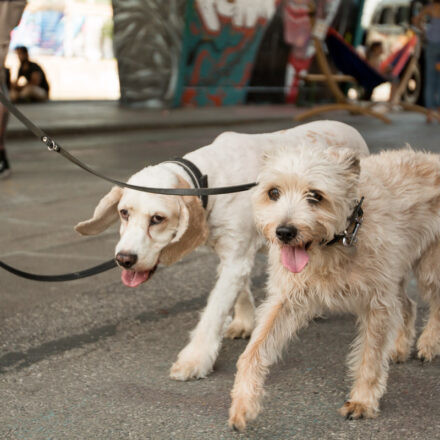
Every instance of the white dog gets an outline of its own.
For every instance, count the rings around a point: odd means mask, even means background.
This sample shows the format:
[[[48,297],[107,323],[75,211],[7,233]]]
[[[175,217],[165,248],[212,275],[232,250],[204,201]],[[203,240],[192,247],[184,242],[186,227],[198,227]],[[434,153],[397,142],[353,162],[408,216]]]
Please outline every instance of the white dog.
[[[250,290],[250,277],[256,253],[264,244],[262,237],[257,233],[254,223],[250,198],[247,192],[226,195],[210,196],[205,210],[199,198],[148,194],[142,192],[114,187],[98,204],[92,218],[77,225],[75,230],[84,235],[99,234],[121,217],[120,240],[116,247],[116,258],[122,269],[122,280],[125,285],[135,287],[148,280],[159,263],[169,265],[177,261],[200,245],[207,242],[219,256],[218,279],[209,297],[207,305],[196,328],[192,331],[189,344],[181,351],[171,369],[171,378],[179,380],[206,377],[212,370],[220,347],[225,321],[235,303],[234,318],[226,332],[226,337],[249,337],[254,325],[254,302]],[[333,121],[320,121],[273,133],[252,135],[227,132],[217,137],[213,143],[186,155],[185,159],[189,160],[208,176],[209,187],[229,186],[255,181],[260,170],[263,154],[283,146],[293,147],[299,144],[348,147],[362,155],[368,155],[367,145],[359,133],[348,125]],[[178,188],[193,187],[190,176],[180,165],[165,162],[158,165],[146,167],[131,177],[129,183],[142,186]]]
[[[419,285],[419,291],[430,304],[429,318],[417,345],[419,358],[428,361],[440,354],[440,156],[409,150],[391,151],[361,159],[351,151],[341,149],[313,150],[298,149],[296,153],[286,149],[274,153],[263,169],[253,195],[256,223],[269,242],[269,268],[268,297],[259,310],[255,329],[247,347],[237,363],[238,369],[232,394],[230,425],[240,430],[259,413],[264,381],[270,366],[280,355],[288,340],[318,314],[329,311],[353,313],[357,318],[358,334],[349,357],[349,365],[353,384],[348,400],[339,411],[342,415],[351,419],[376,416],[379,409],[379,400],[385,391],[389,359],[403,361],[408,358],[415,335],[415,303],[407,297],[405,289],[409,273],[414,269]],[[344,237],[349,240],[357,227],[357,247],[344,247]],[[361,196],[365,197],[362,213],[358,206]]]

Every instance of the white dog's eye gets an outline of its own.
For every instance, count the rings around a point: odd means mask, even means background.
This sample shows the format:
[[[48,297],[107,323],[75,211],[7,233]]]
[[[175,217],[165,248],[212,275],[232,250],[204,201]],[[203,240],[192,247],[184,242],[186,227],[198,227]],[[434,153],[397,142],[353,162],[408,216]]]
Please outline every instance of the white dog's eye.
[[[159,215],[153,215],[150,220],[150,225],[155,225],[161,223],[165,218]]]
[[[314,190],[310,190],[307,194],[307,201],[312,204],[318,204],[321,200],[322,202],[323,197],[318,191]]]
[[[121,218],[125,220],[128,220],[129,216],[128,210],[124,209],[121,209],[120,212]]]
[[[276,188],[273,188],[268,191],[268,195],[269,199],[273,201],[277,201],[279,199],[280,195],[280,191]]]

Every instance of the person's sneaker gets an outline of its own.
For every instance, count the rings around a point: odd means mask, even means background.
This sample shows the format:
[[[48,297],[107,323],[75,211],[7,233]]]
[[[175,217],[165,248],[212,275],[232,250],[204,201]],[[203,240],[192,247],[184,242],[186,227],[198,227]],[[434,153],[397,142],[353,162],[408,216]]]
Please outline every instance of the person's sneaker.
[[[0,179],[8,177],[10,174],[10,169],[8,160],[6,154],[4,150],[1,150],[0,153]]]

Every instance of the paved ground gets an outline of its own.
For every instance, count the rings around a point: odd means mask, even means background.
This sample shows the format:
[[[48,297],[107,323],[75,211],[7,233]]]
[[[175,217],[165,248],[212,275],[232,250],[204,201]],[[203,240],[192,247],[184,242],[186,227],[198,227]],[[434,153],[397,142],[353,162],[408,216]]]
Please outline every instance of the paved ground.
[[[194,326],[215,278],[216,257],[207,249],[200,249],[172,268],[159,270],[141,289],[129,290],[120,283],[117,269],[90,279],[61,284],[41,284],[25,281],[0,271],[0,439],[404,439],[440,439],[440,360],[424,365],[415,360],[391,367],[388,391],[382,401],[382,412],[377,420],[345,421],[336,414],[348,391],[344,362],[354,331],[353,318],[342,316],[316,321],[293,342],[283,361],[271,370],[267,387],[266,409],[244,435],[230,432],[226,424],[236,360],[247,341],[225,341],[214,372],[208,379],[184,383],[168,380],[168,370],[177,353],[186,344],[188,331]],[[17,138],[8,143],[14,173],[11,179],[0,182],[0,258],[27,270],[46,273],[58,273],[86,267],[109,258],[116,241],[115,228],[96,238],[79,238],[72,230],[74,223],[88,216],[108,185],[75,168],[31,139]],[[159,127],[155,129],[92,134],[86,136],[60,135],[58,141],[83,160],[120,178],[125,178],[144,164],[156,162],[183,153],[212,140],[222,129],[211,113],[212,122],[203,127]],[[418,115],[395,115],[395,125],[387,126],[367,118],[343,117],[365,135],[372,150],[397,147],[408,141],[416,147],[439,151],[440,125],[427,127]],[[285,117],[268,123],[251,121],[235,128],[244,132],[270,131],[291,126]],[[260,302],[264,294],[265,259],[259,256],[253,279],[253,291]],[[427,309],[420,302],[418,327]],[[412,283],[411,294],[416,298],[416,288]]]

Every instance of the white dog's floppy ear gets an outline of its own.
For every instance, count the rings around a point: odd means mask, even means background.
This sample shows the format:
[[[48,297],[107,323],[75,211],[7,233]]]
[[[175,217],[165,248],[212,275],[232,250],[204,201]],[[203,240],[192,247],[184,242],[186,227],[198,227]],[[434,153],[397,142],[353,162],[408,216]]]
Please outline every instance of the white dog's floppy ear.
[[[189,210],[182,197],[179,200],[180,211],[179,216],[179,224],[177,229],[176,234],[170,243],[175,243],[179,242],[187,230],[189,225],[190,219],[190,214]]]
[[[171,265],[179,260],[199,246],[205,243],[209,233],[206,218],[206,214],[200,199],[194,196],[185,196],[180,198],[181,209],[180,211],[179,224],[176,235],[170,243],[162,251],[160,257],[160,263],[167,265]],[[180,182],[180,187],[189,187],[185,182]]]
[[[75,226],[75,230],[82,235],[95,235],[100,233],[106,229],[118,219],[117,206],[122,195],[123,190],[115,185],[110,192],[101,199],[96,207],[92,218],[88,220],[79,223]]]
[[[344,166],[345,169],[359,176],[360,170],[360,163],[359,152],[349,148],[331,147],[326,150],[327,154],[331,160],[336,160],[336,162]]]

